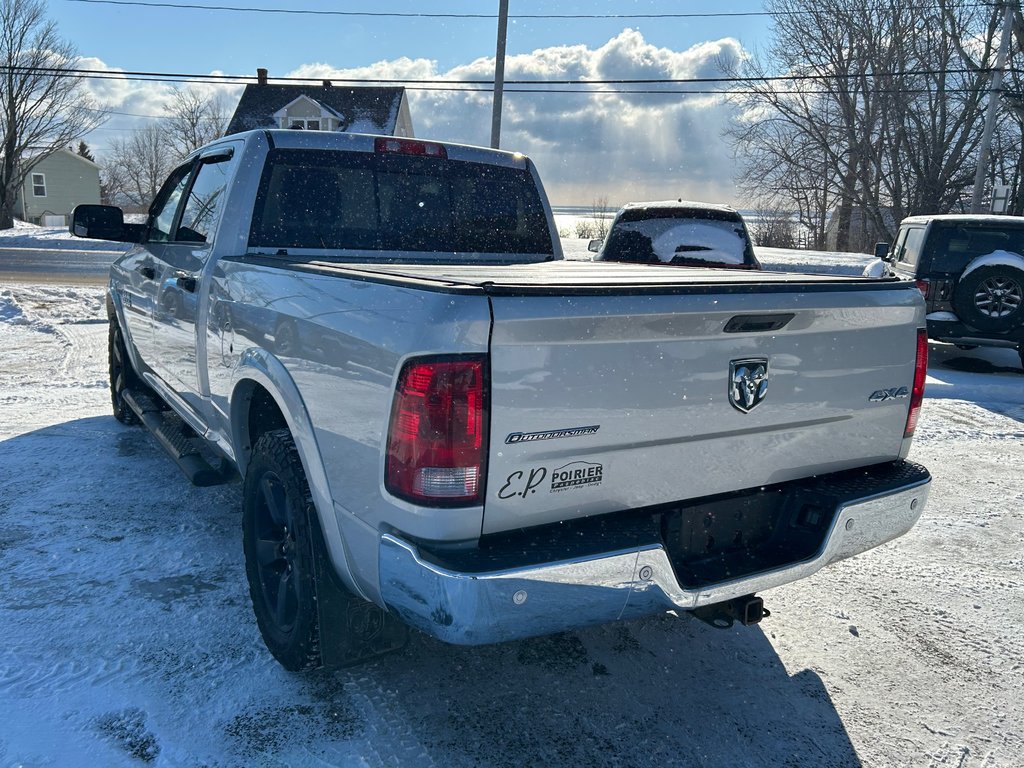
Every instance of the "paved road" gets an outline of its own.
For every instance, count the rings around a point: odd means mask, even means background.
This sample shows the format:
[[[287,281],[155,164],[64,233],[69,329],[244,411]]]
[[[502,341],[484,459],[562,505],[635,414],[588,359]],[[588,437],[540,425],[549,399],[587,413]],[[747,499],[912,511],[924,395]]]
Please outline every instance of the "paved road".
[[[26,282],[65,283],[105,283],[111,262],[124,252],[119,250],[80,250],[0,247],[0,279],[13,279]]]

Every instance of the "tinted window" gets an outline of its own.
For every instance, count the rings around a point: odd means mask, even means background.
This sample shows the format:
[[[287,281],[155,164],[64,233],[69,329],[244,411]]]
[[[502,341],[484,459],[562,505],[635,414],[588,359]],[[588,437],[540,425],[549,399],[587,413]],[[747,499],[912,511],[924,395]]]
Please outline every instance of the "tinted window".
[[[177,241],[205,243],[210,240],[223,207],[229,173],[233,164],[229,160],[218,162],[208,162],[201,165],[189,191],[181,219],[174,238]]]
[[[1024,255],[1024,229],[1008,227],[945,226],[934,230],[929,240],[929,248],[932,258],[932,269],[943,272],[959,272],[971,261],[978,257],[998,251],[1007,251]]]
[[[483,164],[399,155],[377,155],[310,150],[279,149],[271,152],[261,180],[249,242],[250,247],[375,250],[452,253],[538,254],[551,255],[553,250],[546,219],[533,178],[525,169],[504,168]]]
[[[154,242],[165,242],[169,240],[178,206],[187,183],[192,166],[188,165],[176,170],[165,183],[157,195],[150,213],[149,223],[148,240]]]
[[[903,246],[898,257],[899,261],[909,266],[914,266],[918,263],[921,252],[921,248],[924,238],[924,228],[908,228]]]
[[[742,222],[732,217],[711,212],[677,211],[660,212],[643,210],[624,212],[614,224],[602,253],[603,260],[648,263],[665,263],[704,266],[735,266],[754,263],[752,247]]]

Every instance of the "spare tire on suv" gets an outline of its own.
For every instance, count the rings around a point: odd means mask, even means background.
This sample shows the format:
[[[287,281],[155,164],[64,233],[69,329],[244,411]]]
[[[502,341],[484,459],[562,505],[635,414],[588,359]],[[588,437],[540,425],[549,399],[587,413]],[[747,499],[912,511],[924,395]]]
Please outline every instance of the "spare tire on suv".
[[[968,267],[958,283],[953,298],[953,304],[958,314],[965,323],[983,331],[1003,332],[1012,330],[1024,323],[1024,271],[1011,265],[993,264],[972,269]]]

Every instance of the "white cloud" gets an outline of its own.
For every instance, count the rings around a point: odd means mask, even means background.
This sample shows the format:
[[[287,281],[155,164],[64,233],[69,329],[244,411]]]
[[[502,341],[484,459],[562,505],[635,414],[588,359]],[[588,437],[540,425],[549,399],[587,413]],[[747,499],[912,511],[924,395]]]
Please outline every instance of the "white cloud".
[[[602,194],[613,204],[636,200],[676,197],[734,203],[733,160],[721,133],[732,108],[719,96],[658,93],[644,94],[515,93],[511,85],[504,98],[501,147],[530,155],[538,166],[553,203],[586,205]],[[507,80],[589,80],[718,77],[727,65],[746,55],[739,43],[730,38],[702,43],[681,52],[650,45],[637,30],[627,29],[595,50],[582,45],[552,47],[508,57],[505,70]],[[416,133],[419,137],[484,145],[490,143],[491,91],[469,92],[409,89],[410,108]],[[326,63],[309,63],[285,75],[316,78],[489,80],[493,77],[494,59],[484,57],[441,73],[433,60],[401,58],[354,68],[338,68]],[[171,90],[169,85],[122,81],[89,81],[96,100],[116,111],[160,114]],[[638,85],[643,90],[679,90],[678,86]],[[710,84],[693,90],[721,90],[719,85]],[[233,104],[241,87],[235,87],[228,103]],[[94,59],[94,68],[106,66]]]

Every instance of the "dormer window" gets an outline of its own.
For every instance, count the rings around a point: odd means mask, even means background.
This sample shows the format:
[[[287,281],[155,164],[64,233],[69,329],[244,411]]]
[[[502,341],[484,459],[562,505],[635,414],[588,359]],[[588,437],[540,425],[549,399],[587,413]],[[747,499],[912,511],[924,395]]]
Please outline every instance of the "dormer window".
[[[274,119],[280,128],[303,130],[331,131],[338,129],[339,117],[331,109],[305,95],[301,95],[273,114]]]

